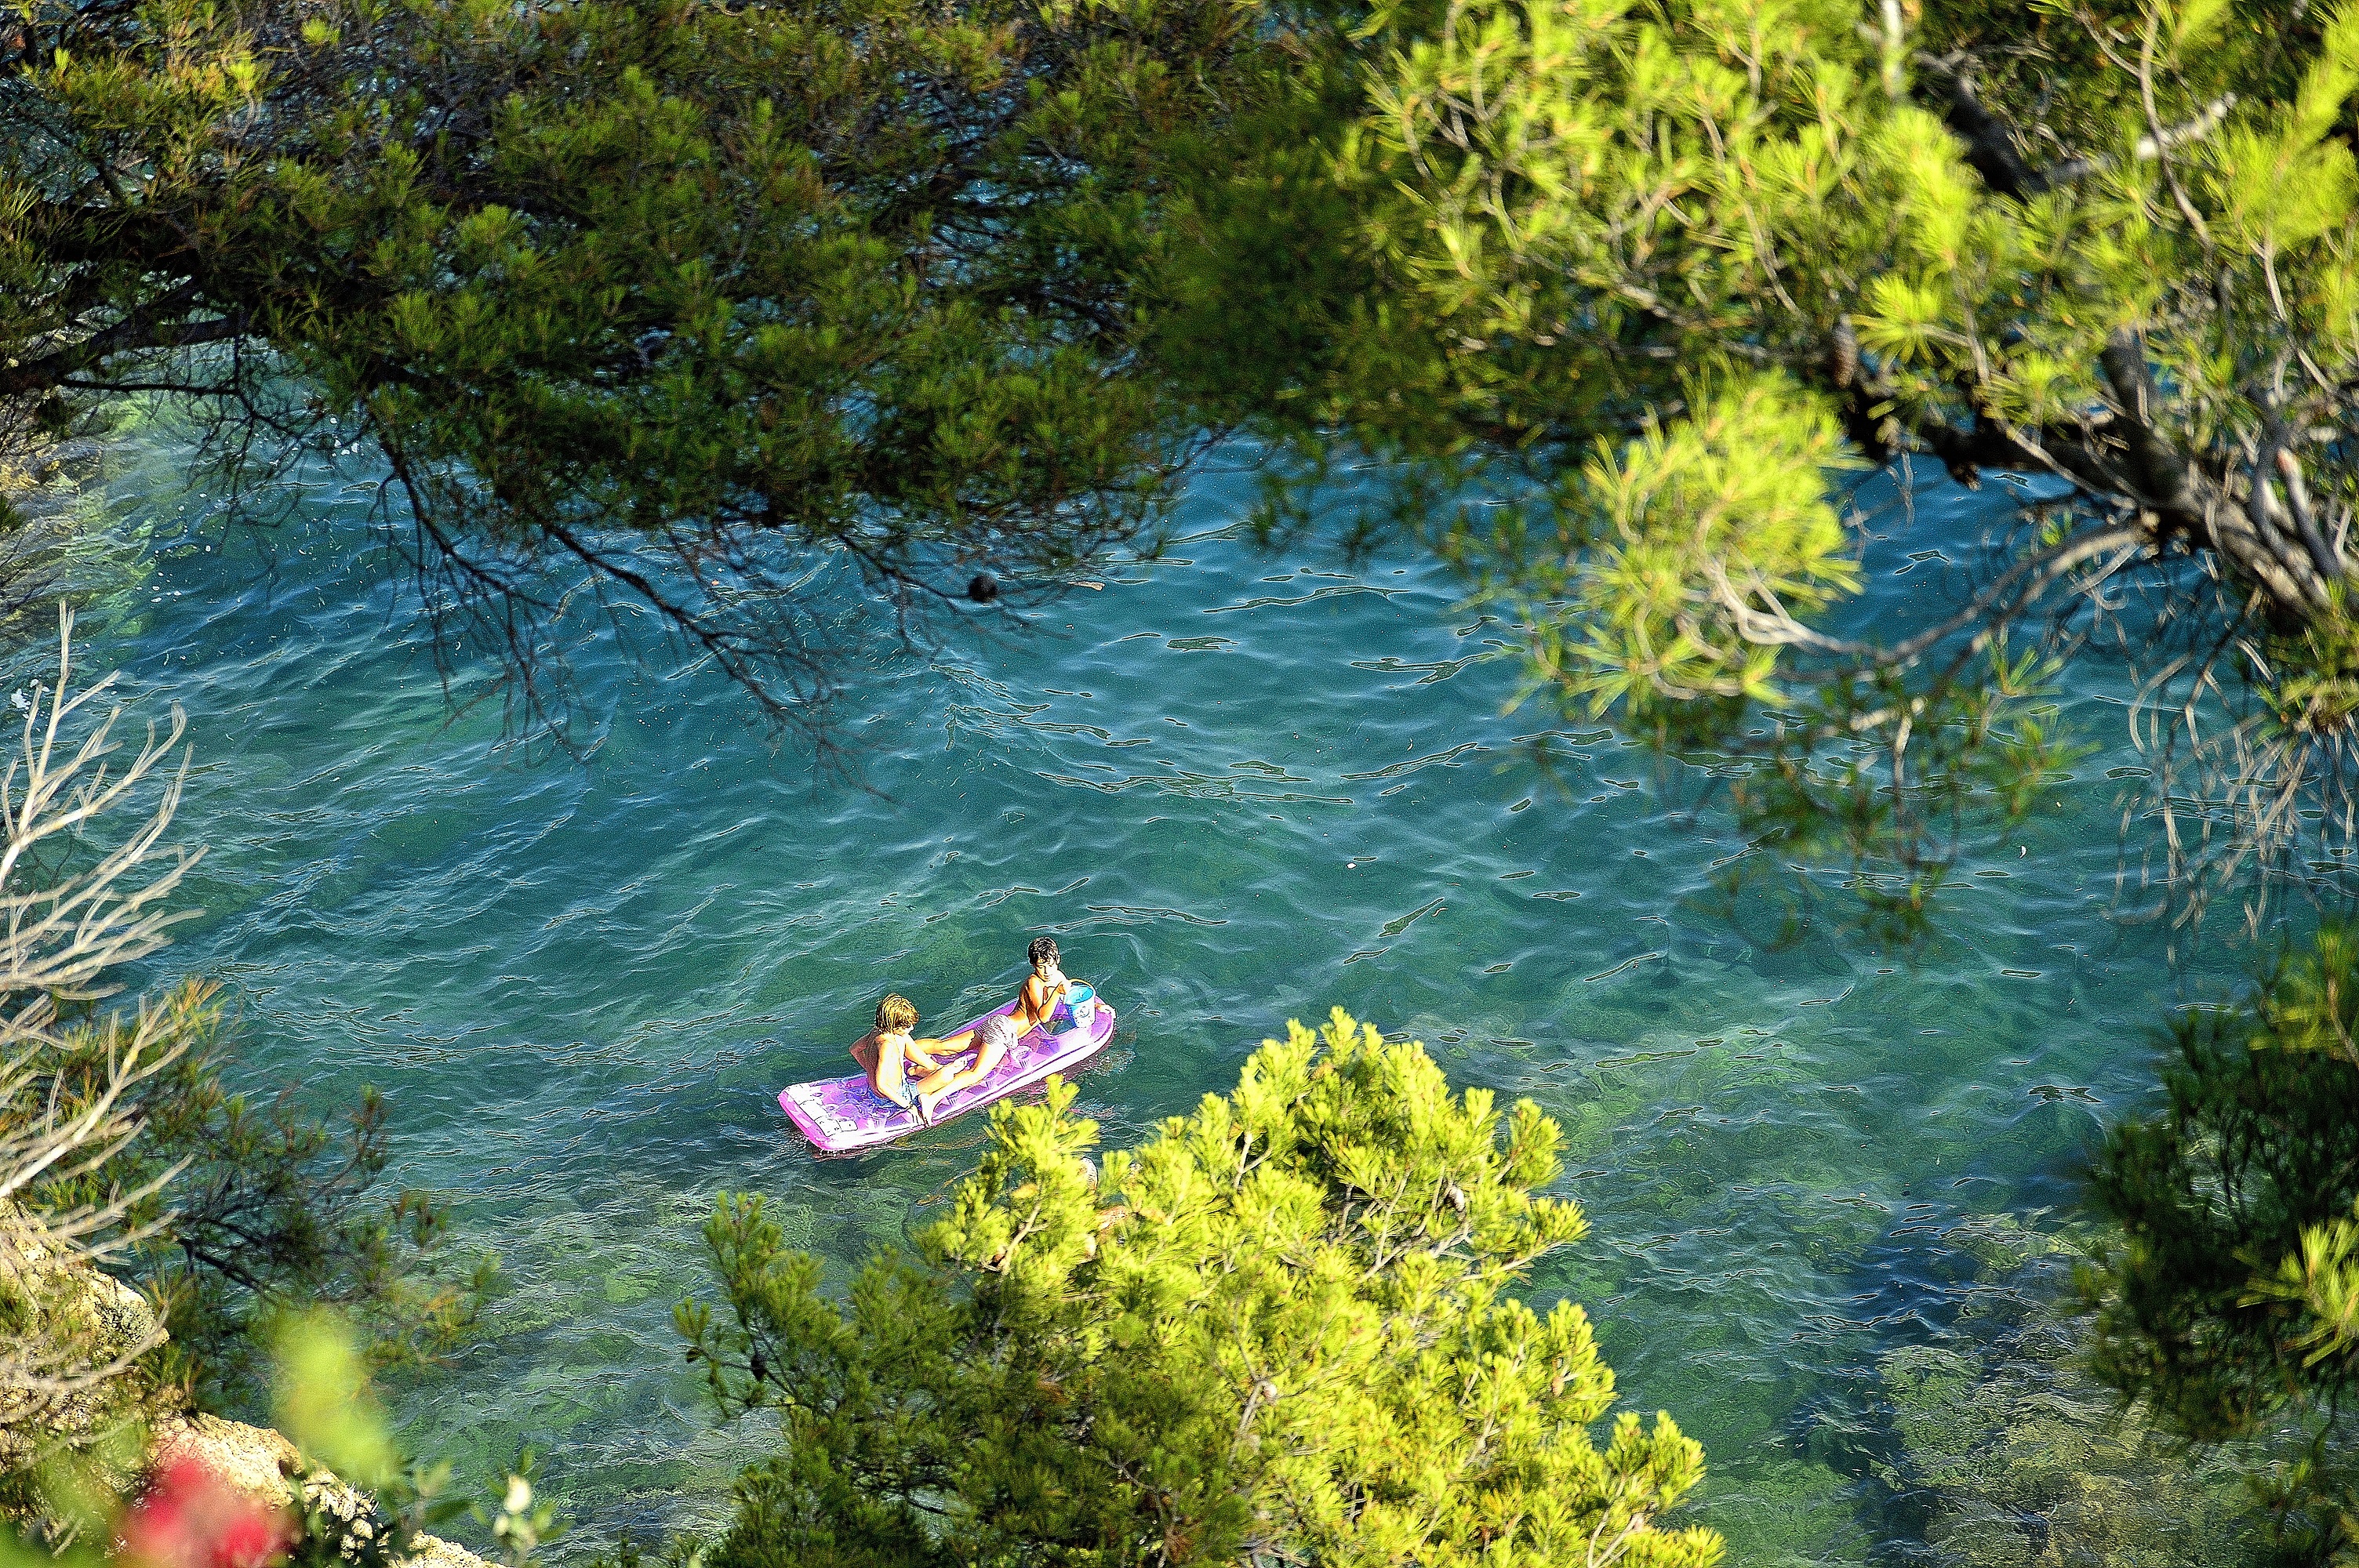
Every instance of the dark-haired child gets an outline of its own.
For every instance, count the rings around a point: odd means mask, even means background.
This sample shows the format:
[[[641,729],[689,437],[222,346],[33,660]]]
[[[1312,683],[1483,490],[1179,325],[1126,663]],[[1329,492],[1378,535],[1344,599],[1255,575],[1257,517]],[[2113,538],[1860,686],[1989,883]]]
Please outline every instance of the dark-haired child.
[[[1044,1027],[1072,985],[1061,970],[1060,947],[1052,937],[1043,935],[1033,938],[1027,950],[1032,972],[1024,982],[1011,1015],[1016,1024],[1018,1036]]]
[[[985,1017],[976,1031],[942,1044],[960,1050],[972,1039],[975,1049],[974,1060],[933,1073],[916,1085],[919,1113],[929,1124],[940,1102],[950,1095],[985,1079],[1028,1033],[1045,1026],[1071,985],[1060,970],[1060,955],[1054,939],[1042,935],[1031,941],[1027,953],[1033,970],[1008,1011]]]

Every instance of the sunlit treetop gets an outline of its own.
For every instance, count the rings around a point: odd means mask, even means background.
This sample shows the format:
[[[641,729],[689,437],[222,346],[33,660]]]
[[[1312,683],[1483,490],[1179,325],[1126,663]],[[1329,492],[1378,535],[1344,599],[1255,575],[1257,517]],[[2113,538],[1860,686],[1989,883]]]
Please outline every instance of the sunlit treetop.
[[[878,1257],[841,1299],[822,1291],[821,1260],[788,1249],[759,1197],[724,1196],[707,1227],[724,1299],[682,1304],[678,1320],[724,1411],[774,1411],[783,1429],[776,1454],[740,1476],[732,1526],[706,1559],[720,1568],[787,1568],[816,1561],[907,1568],[1288,1563],[1349,1567],[1591,1563],[1600,1568],[1712,1568],[1724,1543],[1676,1511],[1702,1476],[1702,1450],[1667,1414],[1621,1410],[1586,1313],[1568,1301],[1539,1313],[1513,1294],[1536,1260],[1586,1233],[1579,1206],[1539,1192],[1560,1175],[1559,1127],[1528,1100],[1503,1112],[1487,1088],[1455,1092],[1419,1043],[1389,1040],[1336,1008],[1323,1028],[1262,1043],[1230,1096],[1210,1095],[1136,1148],[1093,1159],[1096,1125],[1072,1115],[1075,1087],[1051,1078],[1046,1105],[994,1107],[988,1147],[914,1252]]]

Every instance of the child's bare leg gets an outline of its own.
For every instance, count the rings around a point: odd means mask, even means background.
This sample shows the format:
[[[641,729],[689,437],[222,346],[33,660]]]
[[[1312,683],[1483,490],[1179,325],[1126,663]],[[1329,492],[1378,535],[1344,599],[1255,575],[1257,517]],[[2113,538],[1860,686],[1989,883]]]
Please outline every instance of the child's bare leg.
[[[983,1081],[996,1068],[1018,1036],[1014,1023],[1005,1015],[993,1016],[975,1034],[975,1058],[967,1065],[947,1067],[918,1086],[920,1116],[929,1122],[941,1100],[950,1094]]]
[[[951,1094],[984,1080],[1005,1057],[1005,1050],[995,1043],[985,1043],[980,1049],[974,1061],[965,1065],[946,1067],[919,1086],[918,1098],[921,1116],[929,1122],[941,1100]]]

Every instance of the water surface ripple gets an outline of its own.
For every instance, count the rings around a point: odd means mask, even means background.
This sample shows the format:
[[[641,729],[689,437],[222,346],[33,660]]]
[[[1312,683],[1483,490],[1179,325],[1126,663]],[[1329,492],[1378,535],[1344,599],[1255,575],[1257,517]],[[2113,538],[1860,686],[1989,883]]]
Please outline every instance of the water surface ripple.
[[[495,704],[454,717],[413,626],[363,548],[368,495],[323,487],[275,535],[219,536],[202,497],[159,502],[152,470],[118,477],[115,506],[158,542],[151,573],[105,609],[93,654],[188,707],[200,762],[182,826],[212,849],[190,890],[208,913],[167,958],[233,983],[254,1082],[300,1078],[323,1098],[374,1082],[391,1098],[401,1181],[442,1192],[509,1275],[483,1344],[403,1396],[411,1431],[480,1476],[527,1442],[546,1454],[583,1544],[712,1519],[759,1433],[712,1426],[669,1326],[671,1303],[706,1285],[699,1224],[723,1190],[766,1192],[791,1235],[843,1269],[921,1222],[977,1150],[979,1117],[855,1162],[813,1162],[777,1114],[780,1085],[843,1068],[842,1048],[888,987],[942,1021],[968,1015],[1015,984],[1026,938],[1046,930],[1124,1011],[1116,1044],[1082,1083],[1083,1106],[1119,1143],[1221,1088],[1266,1033],[1335,1003],[1428,1041],[1455,1078],[1535,1098],[1567,1127],[1569,1189],[1588,1207],[1593,1237],[1541,1271],[1533,1293],[1584,1301],[1634,1405],[1671,1411],[1711,1455],[1702,1510],[1746,1562],[1864,1560],[1896,1529],[1863,1502],[1858,1455],[1828,1435],[1872,1402],[1875,1354],[1947,1327],[2010,1226],[2054,1230],[2068,1216],[2073,1161],[2100,1119],[2142,1096],[2165,978],[2149,937],[2110,923],[2119,808],[2104,753],[1961,873],[1934,941],[1900,957],[1825,920],[1788,935],[1774,900],[1722,906],[1713,868],[1740,849],[1703,776],[1530,708],[1510,714],[1509,629],[1459,606],[1452,580],[1411,557],[1358,563],[1257,554],[1231,532],[1250,486],[1213,475],[1191,494],[1180,546],[940,668],[880,657],[851,718],[867,788],[817,783],[805,757],[766,748],[738,697],[705,672],[646,674],[601,640],[575,654],[603,737],[584,762],[500,746]],[[2085,737],[2119,749],[2119,694],[2095,679],[2066,702]],[[1882,606],[1926,582],[1897,547],[1869,560]],[[1961,504],[1919,524],[1971,546],[1981,515]]]

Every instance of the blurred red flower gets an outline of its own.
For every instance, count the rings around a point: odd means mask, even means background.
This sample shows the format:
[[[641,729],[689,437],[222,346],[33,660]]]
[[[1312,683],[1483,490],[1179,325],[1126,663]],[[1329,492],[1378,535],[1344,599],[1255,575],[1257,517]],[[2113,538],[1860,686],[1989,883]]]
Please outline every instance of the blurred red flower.
[[[169,1460],[151,1479],[147,1491],[125,1518],[121,1532],[125,1558],[146,1568],[262,1568],[282,1556],[297,1533],[284,1510],[272,1509],[236,1490],[195,1458],[179,1457]]]

